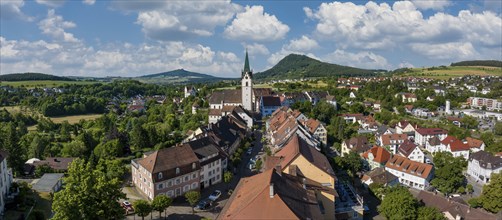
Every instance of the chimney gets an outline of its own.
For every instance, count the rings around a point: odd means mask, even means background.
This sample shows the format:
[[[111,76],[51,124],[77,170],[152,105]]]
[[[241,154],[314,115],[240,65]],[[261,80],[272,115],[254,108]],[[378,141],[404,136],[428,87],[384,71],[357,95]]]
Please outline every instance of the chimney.
[[[274,193],[275,195],[274,190],[274,185],[272,182],[269,187],[269,192],[270,198],[274,198]]]

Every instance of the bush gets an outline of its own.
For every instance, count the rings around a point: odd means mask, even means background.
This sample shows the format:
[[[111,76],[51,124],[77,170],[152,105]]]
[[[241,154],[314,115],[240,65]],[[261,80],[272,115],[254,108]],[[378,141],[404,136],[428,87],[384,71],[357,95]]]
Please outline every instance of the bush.
[[[481,207],[482,204],[481,203],[478,198],[472,198],[468,200],[469,205],[474,208]]]

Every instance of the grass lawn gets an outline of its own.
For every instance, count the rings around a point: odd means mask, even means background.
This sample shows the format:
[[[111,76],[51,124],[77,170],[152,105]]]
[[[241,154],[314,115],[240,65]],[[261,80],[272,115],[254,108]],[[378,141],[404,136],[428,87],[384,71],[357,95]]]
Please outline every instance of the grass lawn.
[[[410,76],[423,77],[437,79],[441,79],[445,80],[450,78],[463,76],[467,75],[490,76],[488,75],[497,76],[502,76],[502,68],[495,67],[459,66],[453,67],[447,67],[447,69],[443,69],[429,70],[426,68],[413,68],[412,71],[404,74],[401,76]]]
[[[35,192],[34,195],[36,202],[36,204],[34,208],[33,207],[33,211],[38,210],[42,211],[44,214],[46,218],[47,218],[51,217],[52,211],[52,204],[50,194],[46,192],[42,192],[38,193]],[[31,213],[28,219],[35,219],[33,213],[33,212]]]
[[[58,87],[67,84],[85,85],[90,84],[101,83],[103,82],[91,81],[58,81],[44,80],[40,80],[38,81],[4,81],[0,82],[0,86],[4,86],[7,85],[15,87],[24,87],[28,88],[43,87]]]
[[[76,115],[72,116],[56,117],[48,117],[55,123],[61,123],[64,121],[68,121],[68,123],[73,124],[78,123],[81,119],[88,120],[94,120],[102,116],[104,114],[88,114],[86,115]]]

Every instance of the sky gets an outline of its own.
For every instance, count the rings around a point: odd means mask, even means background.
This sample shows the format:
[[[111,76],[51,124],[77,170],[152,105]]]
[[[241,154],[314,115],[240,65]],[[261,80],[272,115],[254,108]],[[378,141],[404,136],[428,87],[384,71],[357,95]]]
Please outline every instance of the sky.
[[[108,0],[29,0],[0,0],[0,74],[24,72],[39,72],[64,76],[115,76],[130,77],[181,69],[224,77],[239,77],[244,64],[245,50],[249,52],[251,68],[256,72],[265,71],[290,53],[302,54],[326,62],[363,68],[392,70],[397,68],[448,65],[453,62],[476,59],[489,59],[502,60],[502,0],[448,0],[376,1],[290,1],[284,0],[262,1],[212,1]]]

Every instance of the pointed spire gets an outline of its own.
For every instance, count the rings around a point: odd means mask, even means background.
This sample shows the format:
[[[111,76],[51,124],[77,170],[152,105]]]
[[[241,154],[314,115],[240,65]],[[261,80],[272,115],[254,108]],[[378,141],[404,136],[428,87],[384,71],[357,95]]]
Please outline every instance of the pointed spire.
[[[244,73],[248,72],[252,72],[250,71],[250,67],[249,62],[247,48],[246,50],[246,54],[245,58],[244,71],[243,69]]]

